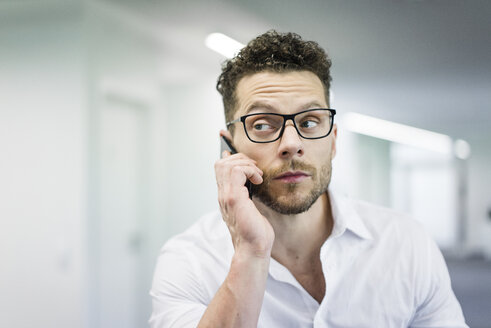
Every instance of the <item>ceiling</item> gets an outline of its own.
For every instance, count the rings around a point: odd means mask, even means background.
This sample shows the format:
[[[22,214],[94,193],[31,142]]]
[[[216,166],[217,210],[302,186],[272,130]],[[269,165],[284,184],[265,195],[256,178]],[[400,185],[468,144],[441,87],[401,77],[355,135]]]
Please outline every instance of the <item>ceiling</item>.
[[[293,1],[271,0],[227,1],[213,0],[205,1],[116,1],[122,6],[160,26],[162,34],[178,36],[173,40],[166,40],[187,53],[200,53],[201,60],[215,55],[203,50],[203,38],[209,33],[217,31],[225,33],[243,43],[270,28],[297,32],[305,38],[315,40],[327,50],[333,62],[333,77],[334,105],[340,111],[354,111],[448,134],[455,138],[491,137],[491,1],[451,0],[412,0],[358,1],[336,0]]]

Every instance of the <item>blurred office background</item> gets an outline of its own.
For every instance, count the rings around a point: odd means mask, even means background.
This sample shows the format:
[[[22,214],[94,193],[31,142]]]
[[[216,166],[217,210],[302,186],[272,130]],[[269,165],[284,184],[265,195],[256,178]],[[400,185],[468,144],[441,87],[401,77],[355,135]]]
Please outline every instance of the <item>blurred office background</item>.
[[[204,45],[209,33],[221,32],[242,43],[267,30],[295,31],[305,38],[318,41],[329,53],[333,61],[333,108],[338,109],[339,139],[331,186],[340,192],[410,213],[432,233],[446,256],[456,292],[471,327],[491,327],[491,2],[486,0],[310,1],[251,0],[169,1],[0,1],[0,327],[122,327],[145,327],[152,307],[148,295],[156,258],[163,242],[192,224],[199,216],[217,207],[213,164],[219,156],[218,130],[224,127],[221,100],[214,87],[224,57]]]

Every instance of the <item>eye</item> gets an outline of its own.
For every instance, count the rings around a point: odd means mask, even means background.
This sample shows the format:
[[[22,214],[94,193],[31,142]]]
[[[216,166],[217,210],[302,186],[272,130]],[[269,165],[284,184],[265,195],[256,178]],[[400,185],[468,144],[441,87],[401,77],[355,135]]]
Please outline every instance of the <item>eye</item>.
[[[308,129],[317,127],[319,123],[318,120],[314,119],[306,119],[302,121],[300,125],[301,128],[306,128]]]
[[[274,127],[267,123],[256,123],[253,125],[253,129],[257,131],[264,131],[273,130],[274,128]]]
[[[273,133],[277,131],[281,127],[282,123],[282,118],[278,116],[272,115],[264,115],[253,115],[248,118],[246,122],[246,127],[247,125],[249,131],[256,133]]]

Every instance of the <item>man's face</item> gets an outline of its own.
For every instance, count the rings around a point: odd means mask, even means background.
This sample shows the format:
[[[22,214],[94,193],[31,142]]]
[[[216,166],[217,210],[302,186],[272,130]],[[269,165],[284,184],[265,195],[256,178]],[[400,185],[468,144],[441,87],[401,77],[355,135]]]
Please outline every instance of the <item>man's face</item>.
[[[242,126],[237,123],[233,139],[233,143],[238,151],[245,154],[256,161],[258,166],[264,173],[262,185],[253,185],[255,196],[263,203],[277,212],[284,214],[297,214],[305,211],[326,191],[330,181],[331,173],[331,161],[335,154],[335,141],[337,133],[337,126],[333,127],[331,134],[326,138],[310,140],[300,137],[290,119],[286,124],[282,137],[275,142],[262,144],[251,142],[247,137]],[[328,108],[322,83],[316,75],[308,71],[296,71],[285,73],[261,72],[241,78],[237,86],[236,92],[238,104],[234,119],[246,114],[265,112],[284,114],[294,114],[303,110],[314,108]]]

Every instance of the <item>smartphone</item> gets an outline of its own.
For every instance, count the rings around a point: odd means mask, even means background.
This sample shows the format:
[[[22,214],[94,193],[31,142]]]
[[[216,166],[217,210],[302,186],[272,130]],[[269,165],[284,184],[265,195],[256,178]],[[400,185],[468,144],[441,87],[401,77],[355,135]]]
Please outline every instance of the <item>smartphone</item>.
[[[235,148],[233,146],[230,140],[229,140],[223,136],[221,136],[221,153],[226,150],[230,152],[232,154],[236,154],[237,152]],[[252,199],[252,185],[250,181],[248,179],[245,184],[245,185],[248,190],[249,194],[249,198]]]

